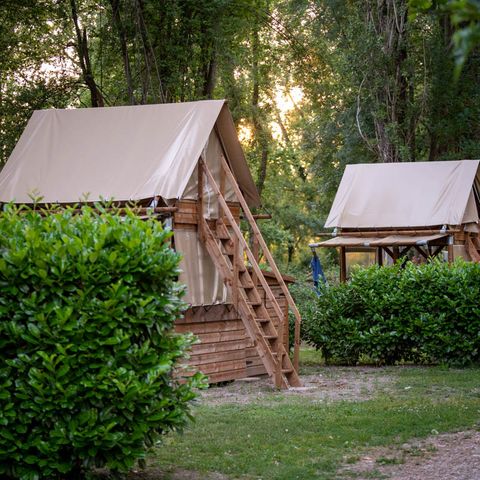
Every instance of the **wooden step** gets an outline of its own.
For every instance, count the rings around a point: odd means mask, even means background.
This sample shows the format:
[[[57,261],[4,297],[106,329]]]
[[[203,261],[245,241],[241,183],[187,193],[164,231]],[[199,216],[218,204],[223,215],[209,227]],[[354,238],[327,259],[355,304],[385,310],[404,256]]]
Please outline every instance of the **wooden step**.
[[[274,334],[270,335],[264,335],[265,338],[269,340],[276,340],[278,339],[278,335]]]
[[[256,320],[257,322],[262,324],[267,323],[268,323],[272,320],[264,318],[263,318],[256,318]]]
[[[223,222],[217,221],[216,230],[216,237],[221,240],[231,240],[231,235],[228,229]]]

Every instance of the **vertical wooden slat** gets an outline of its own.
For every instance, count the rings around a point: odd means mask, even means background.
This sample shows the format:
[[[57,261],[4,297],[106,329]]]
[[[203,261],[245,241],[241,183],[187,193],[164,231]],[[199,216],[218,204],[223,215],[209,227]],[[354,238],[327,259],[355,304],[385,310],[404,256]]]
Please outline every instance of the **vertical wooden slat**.
[[[205,242],[205,234],[203,226],[203,164],[200,160],[197,165],[198,173],[198,191],[197,214],[197,227],[199,236],[201,241]]]
[[[240,248],[238,239],[235,235],[233,241],[234,246],[233,267],[233,277],[232,294],[234,307],[238,309],[239,282],[239,264],[240,260],[239,255],[239,248]]]
[[[252,240],[252,252],[257,263],[259,262],[259,243],[257,238],[254,234]],[[258,285],[258,280],[257,275],[253,271],[252,279],[255,285]]]
[[[278,337],[277,340],[277,346],[276,350],[277,356],[276,372],[275,379],[275,384],[277,388],[281,388],[282,384],[282,379],[283,357],[283,352],[286,351],[282,348],[283,344],[283,324],[282,319],[279,319],[279,322],[277,330]]]

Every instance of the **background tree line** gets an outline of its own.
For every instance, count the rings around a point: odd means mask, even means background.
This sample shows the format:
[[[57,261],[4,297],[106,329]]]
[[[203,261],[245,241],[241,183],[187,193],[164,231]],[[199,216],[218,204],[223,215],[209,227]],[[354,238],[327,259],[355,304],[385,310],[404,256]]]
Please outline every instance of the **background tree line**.
[[[274,217],[261,225],[279,260],[294,265],[309,257],[305,245],[322,227],[346,163],[414,161],[480,158],[480,60],[478,51],[480,8],[475,0],[60,0],[4,0],[0,5],[0,162],[4,164],[33,110],[54,107],[90,107],[186,101],[211,98],[227,98],[265,207]]]

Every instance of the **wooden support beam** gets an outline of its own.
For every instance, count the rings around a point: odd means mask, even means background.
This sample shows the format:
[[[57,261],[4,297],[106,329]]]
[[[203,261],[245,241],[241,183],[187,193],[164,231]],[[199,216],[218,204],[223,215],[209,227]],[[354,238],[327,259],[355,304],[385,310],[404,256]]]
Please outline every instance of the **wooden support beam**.
[[[252,215],[255,220],[268,220],[272,218],[272,215],[270,214],[255,214],[253,215]],[[242,215],[241,218],[242,219],[246,219],[246,217]]]
[[[454,244],[454,238],[451,236],[450,235],[447,249],[448,253],[448,261],[449,263],[453,263],[454,261],[454,247],[453,242]]]
[[[439,245],[441,246],[437,246],[435,250],[433,250],[431,255],[433,259],[434,258],[443,250],[445,246],[443,245]]]
[[[252,252],[257,263],[259,263],[260,250],[258,240],[255,235],[254,235],[252,239]],[[255,285],[258,285],[258,280],[257,276],[255,272],[253,272],[252,277],[252,279]]]
[[[426,259],[428,259],[428,255],[422,250],[420,246],[414,245],[415,250],[419,253]]]
[[[205,242],[205,230],[203,224],[204,217],[203,216],[203,196],[204,174],[203,161],[201,157],[197,165],[198,172],[197,189],[198,187],[197,193],[198,197],[197,208],[197,223],[198,233],[201,241]]]
[[[339,250],[340,271],[340,282],[346,282],[347,277],[346,262],[346,248],[342,245]]]
[[[277,330],[278,335],[276,352],[277,356],[276,372],[275,379],[275,384],[277,388],[281,388],[283,379],[282,380],[283,357],[284,353],[283,342],[283,325],[282,318],[279,318],[279,322]]]
[[[240,247],[238,239],[235,235],[233,241],[234,254],[233,257],[233,277],[232,294],[234,307],[238,309],[238,303],[239,287],[238,283],[239,279],[239,264],[240,260],[239,255],[239,249]]]
[[[405,256],[409,252],[412,247],[412,245],[408,245],[410,246],[406,246],[403,250],[401,250],[399,254],[399,258],[401,258]]]
[[[383,251],[382,247],[377,247],[376,252],[377,259],[377,263],[379,266],[383,266]]]
[[[455,233],[460,233],[462,230],[457,228],[445,231],[438,229],[422,229],[400,230],[379,230],[357,231],[347,231],[343,230],[340,232],[338,232],[336,236],[341,237],[343,236],[348,237],[358,237],[363,238],[384,236],[397,235],[408,235],[412,236],[421,235],[428,235],[443,234],[447,235]]]
[[[393,261],[394,255],[393,251],[389,248],[385,246],[382,247],[383,249],[392,259]]]
[[[110,213],[122,215],[125,215],[127,211],[131,211],[138,215],[147,215],[152,213],[161,214],[170,214],[178,211],[178,207],[134,207],[136,206],[128,207],[112,207],[98,208],[91,206],[90,208],[97,213]],[[82,208],[70,208],[70,207],[50,209],[41,207],[33,209],[43,215],[47,215],[59,213],[66,211],[71,212],[76,215],[82,213]],[[20,215],[26,213],[30,210],[25,209],[19,211]]]

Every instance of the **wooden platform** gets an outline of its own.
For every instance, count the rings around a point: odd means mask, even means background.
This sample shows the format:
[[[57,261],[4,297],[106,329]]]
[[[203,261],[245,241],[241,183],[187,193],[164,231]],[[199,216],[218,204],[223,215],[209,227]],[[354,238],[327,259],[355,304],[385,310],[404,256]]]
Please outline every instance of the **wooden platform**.
[[[245,329],[239,314],[232,305],[224,304],[204,307],[193,307],[187,310],[184,317],[176,321],[175,331],[179,333],[193,333],[198,337],[199,343],[193,346],[190,357],[187,364],[192,367],[192,372],[200,371],[209,377],[209,383],[215,383],[233,380],[246,377],[267,374],[265,367]],[[287,308],[287,302],[274,276],[267,273],[265,276],[282,309],[286,312]],[[287,319],[284,330],[284,345],[288,350],[289,340]],[[292,283],[292,277],[285,277],[286,282]],[[278,318],[274,317],[274,323],[278,323]]]

